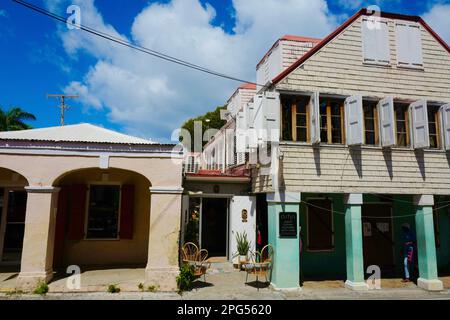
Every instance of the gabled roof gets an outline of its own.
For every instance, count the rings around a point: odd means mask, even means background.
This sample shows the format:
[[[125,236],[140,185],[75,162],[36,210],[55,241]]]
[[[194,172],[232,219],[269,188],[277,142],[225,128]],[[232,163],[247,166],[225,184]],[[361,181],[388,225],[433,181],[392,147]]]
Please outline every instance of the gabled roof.
[[[256,90],[256,84],[252,83],[245,83],[241,85],[240,85],[238,89],[251,90]]]
[[[0,132],[0,140],[12,140],[35,141],[60,142],[96,143],[105,144],[122,144],[145,145],[154,145],[155,143],[149,140],[127,135],[86,123],[81,124],[53,127],[16,131]]]
[[[227,101],[228,104],[232,98],[237,94],[239,90],[251,90],[256,91],[257,87],[256,84],[252,83],[243,83],[236,89]]]
[[[318,44],[322,40],[317,38],[299,36],[291,35],[284,35],[284,36],[278,39],[272,46],[258,63],[256,67],[257,68],[261,65],[273,50],[277,47],[281,40],[282,41],[286,41],[305,42]]]
[[[304,55],[298,59],[295,63],[285,70],[272,80],[272,84],[276,84],[282,80],[293,71],[316,53],[320,50],[337,36],[361,16],[365,15],[369,15],[367,9],[363,8],[351,17],[340,26],[333,32],[329,35]],[[450,46],[441,38],[437,34],[420,16],[414,16],[391,13],[384,12],[380,12],[380,16],[384,18],[411,21],[419,23],[445,48],[448,53],[450,53]]]

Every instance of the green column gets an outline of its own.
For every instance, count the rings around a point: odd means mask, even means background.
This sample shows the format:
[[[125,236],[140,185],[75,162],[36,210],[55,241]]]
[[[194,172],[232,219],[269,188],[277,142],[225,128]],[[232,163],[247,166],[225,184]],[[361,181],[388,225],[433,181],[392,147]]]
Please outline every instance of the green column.
[[[345,227],[346,249],[346,257],[347,279],[345,284],[348,289],[355,290],[367,290],[368,287],[364,279],[364,269],[363,258],[362,237],[361,208],[363,201],[363,194],[347,194],[344,198],[346,208],[345,217]]]
[[[434,199],[432,195],[421,195],[414,198],[414,202],[416,206],[416,216],[415,216],[419,270],[419,278],[417,281],[418,286],[426,290],[435,291],[443,290],[443,283],[438,279],[436,253],[433,217],[433,211]]]
[[[299,289],[299,272],[300,268],[299,241],[299,213],[301,198],[300,193],[272,193],[267,195],[268,209],[268,237],[269,243],[273,246],[274,252],[273,267],[270,281],[272,286],[276,289]],[[296,237],[286,238],[280,237],[279,231],[280,213],[295,213],[296,218],[297,232]]]

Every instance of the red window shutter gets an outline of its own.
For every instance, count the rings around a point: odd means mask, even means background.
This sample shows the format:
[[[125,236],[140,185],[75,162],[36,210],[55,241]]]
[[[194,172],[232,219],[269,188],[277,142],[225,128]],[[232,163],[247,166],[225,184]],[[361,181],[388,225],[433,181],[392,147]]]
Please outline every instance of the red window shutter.
[[[123,185],[121,191],[121,202],[120,225],[120,239],[133,239],[134,209],[134,185]]]
[[[58,198],[57,212],[55,226],[54,254],[54,266],[61,266],[63,261],[64,242],[66,230],[65,229],[67,218],[68,201],[69,191],[68,187],[61,187],[61,190],[59,191]]]
[[[71,218],[69,226],[69,240],[80,240],[84,238],[86,204],[87,198],[87,185],[72,185],[71,188],[71,205],[70,210],[71,214]]]

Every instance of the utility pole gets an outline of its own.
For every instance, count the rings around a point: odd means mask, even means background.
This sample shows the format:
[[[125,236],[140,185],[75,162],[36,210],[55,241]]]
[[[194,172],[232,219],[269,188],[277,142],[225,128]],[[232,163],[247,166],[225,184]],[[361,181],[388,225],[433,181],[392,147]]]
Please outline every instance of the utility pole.
[[[56,98],[60,101],[60,105],[57,107],[59,107],[61,111],[60,122],[61,126],[64,126],[65,114],[65,110],[69,108],[68,104],[67,106],[66,103],[66,99],[75,99],[80,97],[78,95],[74,95],[54,94],[47,94],[47,98]]]

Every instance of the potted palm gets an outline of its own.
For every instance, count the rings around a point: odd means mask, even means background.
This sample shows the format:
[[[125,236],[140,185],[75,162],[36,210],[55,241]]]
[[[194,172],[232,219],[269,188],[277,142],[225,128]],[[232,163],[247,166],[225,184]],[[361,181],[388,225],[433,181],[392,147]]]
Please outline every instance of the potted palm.
[[[241,233],[237,232],[236,236],[237,248],[237,253],[239,256],[239,263],[243,263],[247,261],[248,254],[250,247],[250,243],[248,240],[246,232]]]

